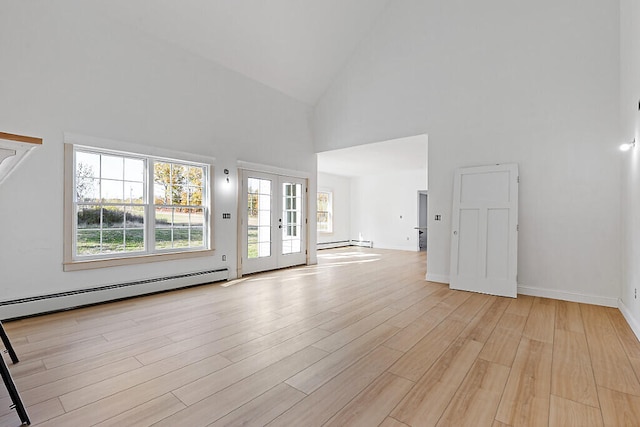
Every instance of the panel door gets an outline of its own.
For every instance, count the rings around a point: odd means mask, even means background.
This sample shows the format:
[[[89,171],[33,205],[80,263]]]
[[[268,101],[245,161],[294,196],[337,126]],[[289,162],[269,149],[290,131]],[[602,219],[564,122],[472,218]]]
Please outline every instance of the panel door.
[[[483,167],[460,168],[456,171],[454,183],[450,276],[450,288],[510,297],[517,297],[517,246],[518,224],[518,164],[503,164]]]

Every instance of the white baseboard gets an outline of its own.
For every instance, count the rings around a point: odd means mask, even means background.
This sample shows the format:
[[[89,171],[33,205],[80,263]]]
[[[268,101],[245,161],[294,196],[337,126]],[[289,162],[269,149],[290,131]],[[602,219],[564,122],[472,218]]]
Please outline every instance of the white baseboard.
[[[628,307],[624,303],[621,299],[618,302],[618,307],[621,312],[634,333],[640,341],[640,319],[635,319],[632,314]]]
[[[427,272],[426,276],[426,280],[429,281],[438,283],[442,283],[449,284],[449,276],[447,275],[441,275],[429,273]]]
[[[614,297],[607,297],[583,294],[536,287],[518,285],[518,294],[556,299],[561,300],[582,303],[598,305],[617,308],[618,306],[618,299]]]

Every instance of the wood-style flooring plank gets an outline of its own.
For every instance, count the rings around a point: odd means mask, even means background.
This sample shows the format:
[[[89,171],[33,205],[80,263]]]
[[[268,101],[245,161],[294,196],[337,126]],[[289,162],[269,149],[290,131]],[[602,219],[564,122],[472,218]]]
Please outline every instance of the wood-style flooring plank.
[[[640,425],[640,397],[620,392],[603,387],[598,387],[598,392],[604,424],[607,427],[632,426],[636,426]]]
[[[597,408],[599,404],[594,376],[586,338],[582,333],[557,329],[555,335],[555,341],[553,349],[553,360],[551,393],[559,397]]]
[[[388,371],[412,381],[417,381],[440,357],[462,331],[466,325],[461,322],[447,319],[443,321],[418,343],[403,355]]]
[[[588,305],[582,305],[581,308],[587,341],[591,357],[596,384],[609,389],[640,396],[640,383],[627,356],[607,313],[607,308]]]
[[[415,383],[387,372],[383,374],[351,401],[324,425],[327,427],[340,427],[344,426],[359,427],[363,427],[374,426],[380,424],[413,386]]]
[[[172,394],[168,393],[147,402],[119,415],[97,424],[96,427],[149,426],[162,420],[167,417],[172,415],[185,408],[184,404]]]
[[[437,424],[438,427],[445,426],[489,426],[493,421],[510,371],[508,367],[482,360],[476,360],[462,384],[453,397],[449,405]]]
[[[335,376],[351,365],[397,332],[398,328],[382,324],[338,350],[329,354],[329,355],[311,366],[288,379],[286,383],[307,394],[311,393]]]
[[[603,419],[600,409],[595,407],[582,404],[574,401],[551,395],[550,402],[550,406],[549,427],[579,427],[592,426],[594,427],[603,426]]]
[[[471,368],[484,344],[474,341],[461,338],[457,340],[438,360],[416,384],[415,386],[391,413],[392,417],[411,426],[435,426],[444,412],[458,388]]]
[[[528,339],[523,337],[514,361],[495,419],[509,425],[518,425],[547,426],[549,417],[549,401],[551,382],[552,354],[553,348],[552,344]]]
[[[242,426],[261,426],[266,424],[294,405],[307,395],[284,383],[281,383],[213,423],[208,426],[211,427]]]
[[[309,427],[316,426],[321,426],[384,372],[393,363],[400,357],[401,353],[382,346],[380,346],[350,367],[299,402],[272,422],[268,426],[305,426]]]
[[[157,423],[158,427],[164,426],[171,427],[178,425],[192,425],[196,426],[207,425],[234,411],[280,384],[289,377],[326,356],[327,353],[314,347],[309,346],[259,371],[254,374],[236,382],[228,387],[190,405],[185,409],[170,416]]]
[[[228,367],[192,382],[173,391],[176,396],[187,405],[191,405],[227,387],[264,368],[285,358],[289,355],[301,350],[327,336],[329,332],[318,329],[313,329],[278,345],[233,364]]]
[[[555,327],[555,322],[556,306],[555,301],[544,298],[537,298],[533,302],[523,334],[524,337],[541,342],[553,343]]]

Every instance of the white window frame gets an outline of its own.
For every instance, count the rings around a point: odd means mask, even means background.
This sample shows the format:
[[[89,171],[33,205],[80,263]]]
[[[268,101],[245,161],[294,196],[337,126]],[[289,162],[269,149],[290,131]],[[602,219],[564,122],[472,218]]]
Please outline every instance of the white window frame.
[[[65,143],[65,219],[64,224],[65,234],[63,271],[72,271],[152,262],[206,256],[211,256],[213,252],[213,223],[212,219],[213,181],[213,164],[202,159],[187,159],[188,155],[168,153],[168,156],[106,148],[100,146]],[[78,256],[76,252],[77,232],[76,203],[75,155],[77,151],[142,159],[146,161],[145,177],[144,200],[145,221],[144,225],[145,245],[144,251],[128,252]],[[195,248],[177,248],[155,249],[155,222],[154,177],[153,162],[179,163],[178,164],[199,166],[204,168],[202,206],[204,210],[203,233],[203,246]]]
[[[318,233],[323,234],[333,234],[333,191],[326,189],[321,189],[317,191],[316,198],[316,202],[317,204],[318,195],[322,193],[328,194],[328,211],[319,211],[316,207],[316,223],[317,221],[317,212],[327,212],[329,220],[328,223],[328,230],[321,230],[317,222],[317,227]]]

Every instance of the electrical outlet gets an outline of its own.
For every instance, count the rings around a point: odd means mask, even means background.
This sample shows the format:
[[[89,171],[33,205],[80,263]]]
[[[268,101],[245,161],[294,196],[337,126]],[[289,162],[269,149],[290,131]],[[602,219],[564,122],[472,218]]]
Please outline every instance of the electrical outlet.
[[[226,257],[227,259],[226,255],[222,255],[222,261],[226,261]]]

